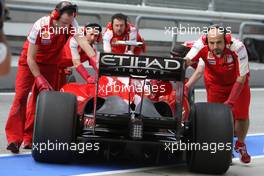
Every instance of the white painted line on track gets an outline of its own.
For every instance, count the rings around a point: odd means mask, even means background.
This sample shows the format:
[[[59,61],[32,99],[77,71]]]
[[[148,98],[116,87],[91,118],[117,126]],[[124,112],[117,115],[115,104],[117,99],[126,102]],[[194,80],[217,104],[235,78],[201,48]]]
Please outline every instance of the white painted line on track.
[[[15,92],[0,92],[0,96],[11,96],[15,95]]]
[[[264,135],[264,133],[250,133],[252,134],[247,134],[247,138],[249,136],[259,136]]]
[[[10,153],[4,154],[0,154],[0,158],[3,157],[9,157],[16,156],[25,155],[29,155],[32,153],[30,152],[23,152],[25,153],[15,154]]]
[[[264,91],[264,88],[251,88],[249,89],[253,92],[260,92]],[[206,89],[195,89],[195,92],[202,93],[206,92]]]
[[[260,159],[264,158],[264,155],[261,155],[257,156],[251,156],[251,159]],[[239,161],[241,159],[237,158],[233,158],[232,161]],[[250,163],[249,162],[249,164],[250,164]]]
[[[120,174],[125,173],[138,172],[150,170],[157,169],[162,169],[174,167],[184,165],[186,165],[186,163],[181,163],[177,164],[168,166],[152,167],[147,167],[143,168],[133,169],[122,170],[102,172],[94,173],[83,174],[77,175],[72,175],[75,176],[98,176],[105,175]],[[256,156],[250,157],[253,159],[260,159],[264,158],[264,155],[259,155],[261,156]],[[233,161],[238,161],[241,159],[237,158],[234,158]]]
[[[161,169],[173,167],[182,165],[186,165],[184,163],[182,164],[176,164],[167,166],[153,167],[147,167],[135,169],[131,169],[112,171],[101,172],[95,173],[82,174],[78,175],[73,175],[76,176],[97,176],[104,175],[119,174],[124,173],[137,172],[149,170],[156,169]]]

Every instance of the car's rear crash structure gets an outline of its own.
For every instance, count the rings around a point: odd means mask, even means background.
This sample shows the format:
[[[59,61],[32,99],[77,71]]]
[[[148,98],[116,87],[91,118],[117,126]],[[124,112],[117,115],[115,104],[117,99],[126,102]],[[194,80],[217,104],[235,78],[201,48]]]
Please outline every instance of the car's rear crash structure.
[[[102,53],[100,56],[98,79],[97,83],[94,85],[71,83],[64,86],[61,92],[42,92],[39,96],[37,102],[33,140],[33,145],[37,146],[43,143],[62,143],[70,146],[73,143],[92,143],[97,142],[101,145],[99,150],[91,152],[91,155],[103,157],[110,160],[126,153],[134,154],[135,158],[158,163],[163,158],[172,159],[179,156],[166,149],[164,145],[182,143],[191,144],[214,146],[209,144],[216,144],[221,146],[213,152],[208,148],[179,151],[185,153],[187,163],[191,171],[204,173],[219,174],[226,172],[228,169],[231,161],[233,134],[233,125],[232,114],[229,108],[222,104],[202,103],[194,103],[190,95],[189,99],[183,96],[183,89],[185,78],[185,63],[183,59],[177,58],[165,58],[149,56],[119,55]],[[137,81],[144,85],[152,84],[151,80],[159,80],[160,84],[171,84],[172,89],[169,93],[161,94],[154,98],[148,95],[144,92],[111,92],[107,94],[99,92],[100,85],[110,84],[100,80],[107,78],[116,77],[125,77],[129,80],[126,84],[130,85]],[[71,150],[47,150],[40,151],[37,147],[33,148],[32,154],[35,161],[46,162],[70,162],[74,152]],[[87,126],[85,122],[93,120],[93,125]],[[139,101],[135,102],[136,96]]]

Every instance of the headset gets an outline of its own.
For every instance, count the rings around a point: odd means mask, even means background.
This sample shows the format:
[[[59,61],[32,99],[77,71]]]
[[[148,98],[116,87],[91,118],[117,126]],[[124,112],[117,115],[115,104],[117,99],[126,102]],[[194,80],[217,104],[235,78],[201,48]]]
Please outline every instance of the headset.
[[[86,29],[89,28],[94,28],[98,30],[99,31],[99,35],[97,41],[98,42],[102,41],[102,29],[101,25],[100,25],[97,23],[89,23],[85,25],[84,34],[85,36],[86,34]]]
[[[214,24],[214,25],[209,26],[207,32],[207,34],[204,34],[202,37],[202,41],[206,44],[208,45],[208,34],[210,30],[215,28],[218,29],[223,30],[224,37],[225,43],[226,44],[232,44],[232,37],[230,33],[228,35],[226,28],[225,28],[222,26],[218,24]]]
[[[75,5],[68,1],[63,1],[58,4],[56,6],[52,13],[52,17],[54,20],[58,20],[65,11],[69,12],[67,13],[72,13],[75,18],[77,15],[78,8],[77,5]]]

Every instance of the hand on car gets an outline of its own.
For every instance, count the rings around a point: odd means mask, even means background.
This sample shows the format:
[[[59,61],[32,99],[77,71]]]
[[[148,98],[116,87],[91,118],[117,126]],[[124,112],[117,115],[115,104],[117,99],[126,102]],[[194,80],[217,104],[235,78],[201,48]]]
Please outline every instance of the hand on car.
[[[36,77],[35,78],[35,83],[39,91],[39,92],[44,91],[54,90],[53,89],[51,85],[50,85],[48,81],[43,77],[45,76],[40,75]]]

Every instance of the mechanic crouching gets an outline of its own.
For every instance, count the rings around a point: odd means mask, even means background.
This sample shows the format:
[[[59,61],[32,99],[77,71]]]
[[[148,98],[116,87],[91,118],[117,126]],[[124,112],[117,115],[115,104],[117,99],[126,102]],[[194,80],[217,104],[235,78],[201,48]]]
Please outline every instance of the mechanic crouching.
[[[94,76],[90,75],[83,65],[82,63],[86,61],[88,61],[90,65],[94,68],[96,74],[98,69],[97,62],[98,61],[93,58],[88,57],[86,53],[81,48],[78,44],[74,37],[70,37],[61,52],[61,58],[60,56],[59,66],[61,71],[59,77],[59,85],[58,89],[60,89],[66,82],[66,76],[64,70],[68,67],[75,66],[76,70],[87,83],[94,83],[95,81],[96,76]],[[95,23],[90,23],[84,26],[84,35],[87,41],[87,43],[93,47],[95,53],[97,53],[96,49],[95,44],[101,42],[102,38],[102,28],[99,24]]]
[[[201,76],[203,73],[207,95],[207,101],[214,103],[223,103],[232,109],[234,120],[235,135],[238,139],[236,142],[234,147],[235,151],[239,153],[241,162],[246,163],[250,163],[251,158],[247,151],[246,146],[244,142],[249,128],[249,111],[250,99],[249,76],[249,68],[247,51],[243,43],[231,36],[231,31],[227,31],[227,29],[219,25],[213,25],[208,28],[208,32],[195,42],[193,46],[186,56],[185,58],[188,65],[199,62],[197,70],[186,85],[185,91],[188,91],[188,87],[192,86]],[[202,60],[198,61],[200,57]]]

